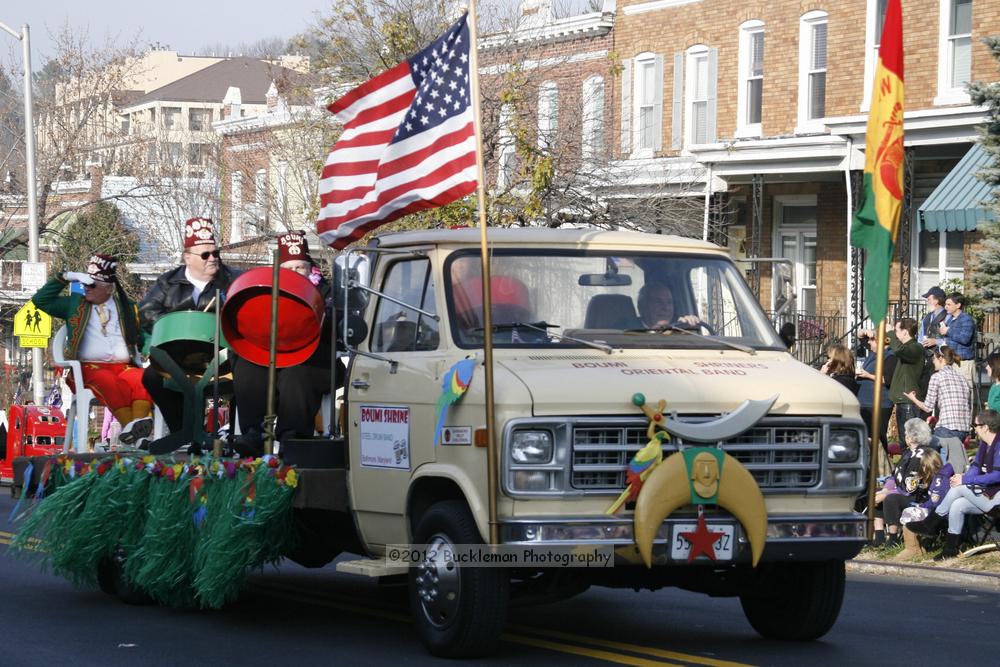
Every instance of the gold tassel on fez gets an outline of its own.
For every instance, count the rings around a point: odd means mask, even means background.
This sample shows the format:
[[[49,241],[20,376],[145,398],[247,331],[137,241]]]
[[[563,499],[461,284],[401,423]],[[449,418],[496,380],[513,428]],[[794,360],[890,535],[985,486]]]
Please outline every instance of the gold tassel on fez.
[[[693,504],[699,506],[699,529],[703,523],[703,505],[714,504],[727,510],[740,522],[751,547],[752,563],[755,568],[763,552],[768,522],[763,495],[749,471],[735,459],[717,448],[691,447],[668,457],[646,478],[636,501],[634,516],[634,535],[636,544],[647,567],[651,567],[653,541],[665,518],[682,506]]]

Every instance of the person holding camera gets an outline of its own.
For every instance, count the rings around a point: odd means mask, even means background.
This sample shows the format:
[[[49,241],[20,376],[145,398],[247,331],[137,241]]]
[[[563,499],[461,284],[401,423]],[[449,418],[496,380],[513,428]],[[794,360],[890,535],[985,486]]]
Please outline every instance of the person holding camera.
[[[921,375],[923,371],[925,362],[924,349],[917,341],[918,324],[915,319],[907,317],[896,321],[892,332],[888,333],[888,344],[897,360],[889,387],[889,399],[895,408],[897,430],[901,437],[905,432],[904,425],[910,419],[920,416],[918,407],[907,398],[907,393],[919,391]],[[858,335],[872,337],[876,334],[874,330],[861,330]]]

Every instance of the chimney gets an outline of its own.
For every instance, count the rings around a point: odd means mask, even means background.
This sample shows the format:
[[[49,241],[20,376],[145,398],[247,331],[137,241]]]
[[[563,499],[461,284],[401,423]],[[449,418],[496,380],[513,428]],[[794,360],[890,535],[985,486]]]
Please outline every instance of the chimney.
[[[279,98],[278,91],[274,82],[272,81],[266,93],[266,107],[268,112],[273,112],[277,110],[279,102]]]
[[[551,0],[521,0],[520,5],[520,18],[518,28],[525,29],[540,28],[553,20],[552,5]]]
[[[223,108],[222,115],[223,119],[239,118],[241,115],[241,91],[239,87],[230,86],[223,100]]]

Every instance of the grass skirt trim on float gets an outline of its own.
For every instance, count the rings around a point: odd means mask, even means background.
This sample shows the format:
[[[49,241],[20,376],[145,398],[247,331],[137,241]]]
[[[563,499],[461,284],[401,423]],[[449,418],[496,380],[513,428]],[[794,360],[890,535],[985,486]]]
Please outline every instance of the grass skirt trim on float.
[[[123,575],[126,582],[165,606],[218,608],[237,597],[249,570],[277,562],[294,548],[292,501],[298,481],[296,470],[274,457],[238,461],[224,458],[193,458],[183,461],[167,456],[118,456],[88,462],[58,456],[43,488],[43,497],[20,516],[25,521],[11,544],[17,555],[38,561],[42,568],[64,577],[78,586],[97,586],[99,565],[122,549],[126,555]]]

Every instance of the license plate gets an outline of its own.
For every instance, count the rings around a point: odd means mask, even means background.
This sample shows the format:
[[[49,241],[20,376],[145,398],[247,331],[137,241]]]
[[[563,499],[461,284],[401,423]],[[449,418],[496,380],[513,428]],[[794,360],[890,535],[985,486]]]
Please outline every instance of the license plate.
[[[722,533],[712,545],[716,561],[732,561],[735,539],[735,532],[733,524],[710,524],[706,526],[711,533]],[[670,555],[671,559],[687,561],[691,548],[691,544],[681,533],[694,533],[698,527],[696,523],[673,525]],[[700,553],[695,560],[708,558],[704,553]]]

